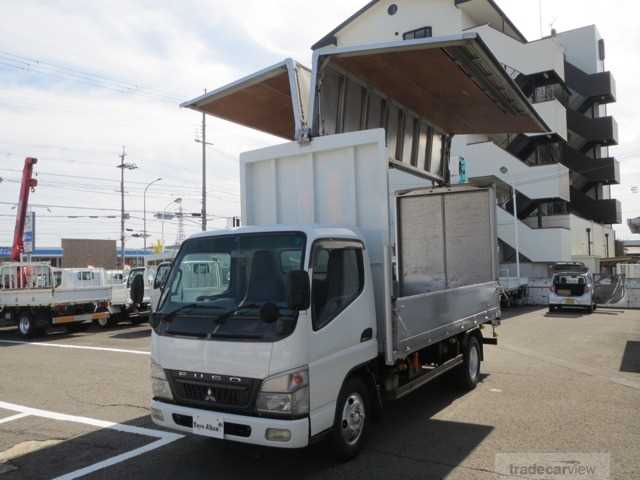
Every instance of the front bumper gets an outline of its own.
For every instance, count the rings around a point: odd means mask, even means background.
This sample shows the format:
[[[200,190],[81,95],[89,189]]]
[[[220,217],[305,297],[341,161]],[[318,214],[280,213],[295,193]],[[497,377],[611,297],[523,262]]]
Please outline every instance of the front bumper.
[[[308,418],[292,420],[285,420],[237,415],[233,414],[203,410],[171,404],[153,400],[151,407],[151,416],[155,424],[167,428],[188,433],[193,433],[192,428],[186,424],[194,415],[202,413],[211,413],[222,418],[225,424],[225,432],[224,439],[239,442],[279,448],[302,448],[309,445],[309,422]],[[268,428],[285,429],[291,431],[291,438],[288,442],[266,440],[266,432]],[[226,433],[230,430],[242,435]]]

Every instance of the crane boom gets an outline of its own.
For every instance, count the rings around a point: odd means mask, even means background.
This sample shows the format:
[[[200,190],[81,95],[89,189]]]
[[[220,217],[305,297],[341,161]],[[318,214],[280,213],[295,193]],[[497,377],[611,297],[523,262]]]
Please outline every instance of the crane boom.
[[[20,261],[21,256],[24,251],[24,247],[23,238],[30,191],[34,190],[38,183],[33,177],[33,166],[39,161],[35,158],[29,157],[25,159],[22,177],[18,206],[17,205],[16,222],[11,257],[13,261]]]

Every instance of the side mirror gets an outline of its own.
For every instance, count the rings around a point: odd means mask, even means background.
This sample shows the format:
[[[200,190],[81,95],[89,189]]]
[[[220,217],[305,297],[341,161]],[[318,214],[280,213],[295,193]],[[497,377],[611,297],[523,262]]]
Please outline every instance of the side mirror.
[[[156,273],[153,283],[153,289],[156,290],[158,289],[163,290],[166,284],[167,280],[169,276],[169,272],[163,275],[162,273],[162,269],[159,269]]]
[[[310,284],[308,272],[301,270],[288,272],[288,287],[287,292],[288,306],[289,310],[300,311],[308,309],[310,305]]]

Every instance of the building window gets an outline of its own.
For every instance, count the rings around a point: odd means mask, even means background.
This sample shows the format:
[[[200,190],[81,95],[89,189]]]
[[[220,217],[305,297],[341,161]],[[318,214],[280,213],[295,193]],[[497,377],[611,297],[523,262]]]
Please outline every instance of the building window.
[[[427,38],[432,36],[432,27],[427,26],[406,32],[402,35],[404,40],[410,40],[423,38]]]

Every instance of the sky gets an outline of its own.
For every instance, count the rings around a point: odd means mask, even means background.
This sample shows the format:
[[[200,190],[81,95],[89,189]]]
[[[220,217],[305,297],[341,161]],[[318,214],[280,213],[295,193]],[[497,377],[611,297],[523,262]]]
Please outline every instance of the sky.
[[[37,214],[37,246],[59,246],[61,238],[120,238],[119,154],[126,146],[127,160],[139,168],[125,172],[126,209],[129,213],[127,247],[140,248],[143,240],[129,236],[143,231],[144,187],[158,177],[163,179],[149,187],[146,199],[148,241],[150,245],[162,238],[163,224],[153,213],[177,210],[179,197],[187,215],[201,210],[201,145],[194,140],[201,132],[201,114],[178,107],[180,103],[291,56],[308,66],[312,64],[310,46],[367,2],[363,0],[325,0],[317,3],[298,0],[246,0],[120,1],[100,2],[25,0],[4,3],[0,20],[0,179],[0,246],[11,245],[20,177],[25,156],[37,157],[38,186],[30,199]],[[613,195],[622,201],[624,224],[615,227],[619,239],[633,239],[625,224],[628,217],[640,216],[640,198],[631,193],[631,186],[640,185],[640,135],[634,125],[640,124],[640,91],[634,86],[640,75],[640,33],[634,13],[640,11],[637,1],[541,0],[543,33],[547,35],[552,27],[560,31],[596,23],[607,44],[607,69],[612,71],[617,81],[617,102],[608,108],[620,126],[620,144],[610,152],[621,161],[622,184],[613,188]],[[226,227],[228,217],[240,214],[238,153],[283,141],[215,118],[207,117],[207,140],[215,145],[207,148],[209,226]],[[498,0],[499,5],[530,41],[540,37],[540,0]],[[178,228],[176,219],[164,222],[165,243],[174,243]],[[184,227],[186,235],[200,230],[198,218],[186,217]]]

